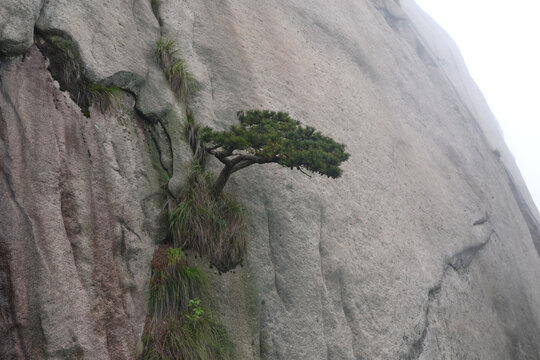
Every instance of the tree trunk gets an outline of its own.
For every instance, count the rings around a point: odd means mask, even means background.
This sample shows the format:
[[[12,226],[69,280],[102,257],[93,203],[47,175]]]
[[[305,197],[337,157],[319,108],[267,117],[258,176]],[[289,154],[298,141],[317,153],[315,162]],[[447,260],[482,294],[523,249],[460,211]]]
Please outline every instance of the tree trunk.
[[[217,179],[214,184],[213,189],[214,196],[216,196],[220,194],[223,190],[223,189],[232,173],[233,173],[232,168],[233,167],[225,166],[220,173]]]

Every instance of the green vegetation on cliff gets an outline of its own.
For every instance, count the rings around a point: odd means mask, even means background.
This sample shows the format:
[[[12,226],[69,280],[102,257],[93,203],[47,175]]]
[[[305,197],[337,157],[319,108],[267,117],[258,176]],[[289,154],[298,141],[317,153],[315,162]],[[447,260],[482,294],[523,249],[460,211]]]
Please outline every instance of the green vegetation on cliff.
[[[345,151],[345,146],[322,134],[311,127],[305,127],[298,121],[291,118],[287,113],[261,110],[238,111],[239,126],[232,126],[228,131],[216,131],[208,127],[201,129],[199,135],[202,141],[208,144],[204,150],[213,155],[225,165],[214,184],[214,193],[220,194],[231,174],[253,164],[276,163],[292,169],[304,170],[334,178],[339,177],[342,173],[340,165],[349,158],[349,154]]]
[[[94,84],[88,78],[85,72],[80,54],[76,44],[71,39],[56,35],[45,35],[37,43],[40,48],[47,56],[50,62],[49,69],[54,78],[58,81],[62,90],[69,91],[71,97],[79,106],[84,115],[90,117],[89,107],[94,105],[103,113],[111,111],[121,103],[122,91],[118,86],[108,86],[101,84]]]
[[[174,41],[170,40],[159,39],[156,44],[155,54],[155,58],[165,74],[170,84],[171,88],[178,97],[178,98],[186,103],[195,86],[195,80],[184,59],[182,59]]]
[[[185,185],[170,214],[170,224],[173,241],[175,246],[193,249],[206,258],[221,272],[225,272],[235,267],[243,261],[246,246],[244,212],[242,207],[228,195],[220,193],[215,196],[212,192],[212,187],[215,182],[214,175],[204,170],[196,160],[192,166]]]
[[[152,262],[152,277],[150,282],[149,299],[149,310],[142,338],[142,351],[138,359],[147,360],[182,359],[187,360],[226,360],[232,358],[233,347],[223,326],[219,324],[205,308],[201,299],[208,299],[208,280],[204,272],[193,266],[189,266],[181,249],[165,246],[161,246],[155,253]]]

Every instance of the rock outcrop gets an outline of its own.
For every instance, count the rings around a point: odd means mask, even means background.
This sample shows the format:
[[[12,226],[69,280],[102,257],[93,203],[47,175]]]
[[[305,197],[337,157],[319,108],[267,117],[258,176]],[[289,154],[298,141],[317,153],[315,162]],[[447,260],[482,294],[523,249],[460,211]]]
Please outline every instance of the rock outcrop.
[[[196,78],[198,90],[189,104],[197,122],[219,128],[234,124],[237,110],[251,108],[281,110],[347,145],[351,157],[344,165],[344,176],[337,180],[306,176],[275,165],[253,166],[234,175],[226,189],[249,210],[247,266],[222,276],[212,275],[215,305],[236,346],[238,359],[540,359],[540,261],[534,243],[540,248],[539,216],[483,97],[470,78],[454,43],[410,0],[259,1],[255,0],[194,1],[163,0],[155,15],[149,1],[51,1],[3,0],[0,6],[0,286],[0,357],[8,359],[134,359],[145,318],[145,296],[153,250],[167,237],[167,222],[163,210],[168,192],[175,194],[183,181],[191,153],[182,136],[184,105],[176,100],[153,56],[155,42],[161,37],[175,40]],[[75,43],[89,82],[122,87],[122,105],[106,115],[93,108],[88,119],[48,72],[49,61],[34,43],[54,34]],[[208,168],[217,171],[220,165],[210,161]]]

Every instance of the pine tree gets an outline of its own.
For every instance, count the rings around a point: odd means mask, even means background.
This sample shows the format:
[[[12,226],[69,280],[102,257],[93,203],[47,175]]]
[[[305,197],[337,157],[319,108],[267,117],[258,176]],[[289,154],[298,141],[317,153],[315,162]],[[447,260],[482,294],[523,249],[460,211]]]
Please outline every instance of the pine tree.
[[[304,170],[334,178],[338,177],[343,173],[339,166],[350,157],[345,150],[345,146],[322,134],[311,127],[305,127],[298,121],[291,118],[287,113],[264,110],[239,111],[237,115],[241,126],[231,126],[230,130],[224,131],[216,131],[208,127],[201,129],[198,135],[204,144],[205,151],[213,155],[225,165],[214,184],[214,194],[220,194],[232,173],[254,164],[276,163],[292,169]]]

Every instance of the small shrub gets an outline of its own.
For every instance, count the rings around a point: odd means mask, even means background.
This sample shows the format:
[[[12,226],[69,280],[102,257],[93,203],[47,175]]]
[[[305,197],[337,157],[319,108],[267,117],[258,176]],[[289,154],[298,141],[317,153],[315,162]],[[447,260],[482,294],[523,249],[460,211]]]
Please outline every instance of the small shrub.
[[[188,266],[183,254],[179,248],[161,247],[156,251],[152,263],[153,271],[149,285],[148,302],[148,310],[150,315],[154,317],[163,317],[167,315],[175,314],[181,311],[186,311],[189,307],[191,299],[207,295],[209,287],[208,279],[205,273],[196,266]]]
[[[245,235],[245,224],[243,216],[243,208],[227,195],[222,193],[214,195],[211,189],[215,179],[212,174],[203,170],[196,161],[192,166],[185,185],[176,204],[172,204],[170,214],[170,227],[174,245],[178,247],[193,249],[206,258],[221,272],[225,272],[242,263],[244,257],[246,244]]]
[[[192,73],[189,70],[185,61],[180,57],[180,53],[176,46],[175,42],[171,40],[167,41],[160,38],[156,44],[155,57],[157,61],[163,70],[170,84],[171,88],[181,100],[186,101],[195,87],[195,80]]]

